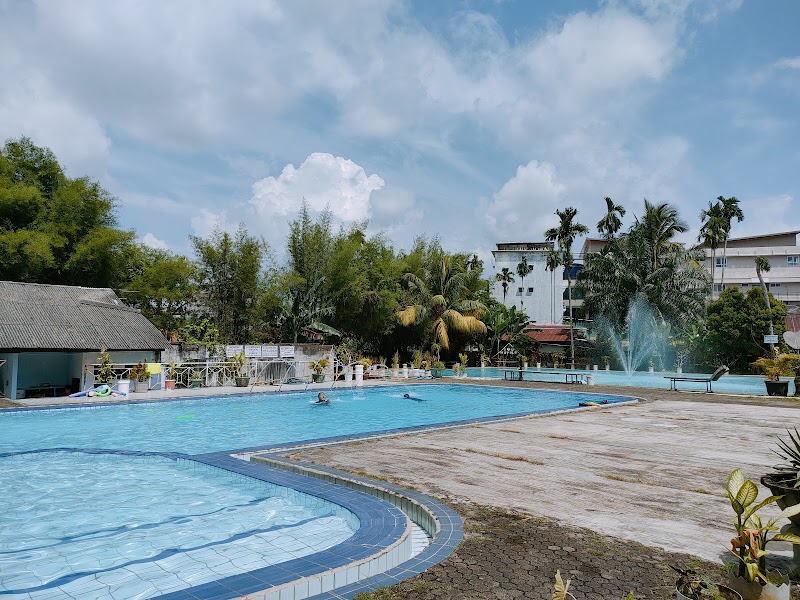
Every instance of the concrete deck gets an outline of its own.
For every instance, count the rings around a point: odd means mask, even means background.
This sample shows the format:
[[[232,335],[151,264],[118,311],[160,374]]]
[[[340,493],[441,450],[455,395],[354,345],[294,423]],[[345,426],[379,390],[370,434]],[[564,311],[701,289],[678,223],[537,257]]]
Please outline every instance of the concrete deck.
[[[604,407],[498,423],[306,450],[291,455],[297,458],[380,476],[447,500],[471,502],[522,511],[675,552],[687,552],[713,561],[725,556],[732,533],[733,514],[723,490],[729,474],[737,465],[755,482],[777,459],[771,452],[775,437],[800,422],[800,412],[795,408],[694,401],[661,400],[633,405]]]

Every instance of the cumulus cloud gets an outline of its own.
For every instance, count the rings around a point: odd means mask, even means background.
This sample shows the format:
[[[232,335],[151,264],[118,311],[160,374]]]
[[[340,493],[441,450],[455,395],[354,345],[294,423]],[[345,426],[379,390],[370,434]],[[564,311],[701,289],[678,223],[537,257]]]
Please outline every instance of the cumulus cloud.
[[[140,243],[151,248],[159,250],[169,250],[169,245],[164,241],[159,239],[154,235],[152,233],[148,232],[140,239]]]
[[[795,57],[791,57],[783,58],[775,62],[775,66],[779,68],[786,69],[800,70],[800,55]]]
[[[334,216],[343,221],[354,222],[370,217],[370,193],[384,187],[385,183],[377,174],[367,175],[364,169],[349,159],[319,152],[309,155],[298,168],[288,163],[277,177],[269,176],[254,183],[252,187],[253,194],[250,202],[261,216],[297,214],[304,200],[313,212],[320,212],[328,207]]]

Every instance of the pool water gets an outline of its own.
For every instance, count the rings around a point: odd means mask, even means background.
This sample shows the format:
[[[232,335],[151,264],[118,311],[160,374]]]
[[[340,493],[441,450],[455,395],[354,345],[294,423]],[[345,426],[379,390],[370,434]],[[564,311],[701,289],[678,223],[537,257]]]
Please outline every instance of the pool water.
[[[340,506],[306,494],[186,460],[173,460],[160,456],[126,456],[55,451],[0,457],[0,505],[4,506],[0,534],[0,598],[144,598],[190,587],[322,551],[351,537],[358,527],[357,517]]]
[[[710,374],[688,373],[681,374],[656,372],[652,373],[637,371],[628,376],[625,372],[620,371],[590,370],[575,370],[576,373],[590,374],[594,376],[596,384],[647,388],[670,389],[670,382],[664,376],[695,377],[708,377]],[[755,395],[767,395],[763,376],[729,375],[722,376],[718,381],[712,383],[712,391],[723,393]],[[476,367],[467,369],[469,377],[500,379],[504,379],[504,369],[492,367],[483,368]],[[553,373],[563,373],[565,369],[530,368],[529,371],[536,372],[536,379],[547,380],[563,383],[563,376],[558,376]],[[705,391],[706,385],[702,382],[679,382],[677,384],[679,390],[698,391]],[[794,384],[792,378],[789,378],[789,395],[794,394]],[[453,374],[448,370],[447,375]]]
[[[330,405],[312,405],[316,392],[269,394],[104,406],[79,409],[65,409],[9,412],[0,414],[0,452],[50,448],[104,448],[149,451],[171,451],[195,454],[255,447],[311,439],[358,434],[488,417],[548,411],[576,407],[579,401],[597,399],[596,396],[556,391],[495,388],[484,386],[425,384],[351,389],[333,389],[326,392],[331,401]],[[612,402],[622,399],[614,396],[601,396]],[[403,398],[405,393],[419,400]]]

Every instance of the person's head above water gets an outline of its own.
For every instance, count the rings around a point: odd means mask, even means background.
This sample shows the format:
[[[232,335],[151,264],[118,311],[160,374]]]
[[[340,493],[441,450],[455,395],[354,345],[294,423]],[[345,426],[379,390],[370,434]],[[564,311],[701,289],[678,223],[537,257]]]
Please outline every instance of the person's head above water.
[[[405,398],[409,398],[411,396],[407,393],[406,393],[402,396]]]
[[[327,402],[328,400],[326,396],[323,392],[319,392],[318,397],[318,402]]]

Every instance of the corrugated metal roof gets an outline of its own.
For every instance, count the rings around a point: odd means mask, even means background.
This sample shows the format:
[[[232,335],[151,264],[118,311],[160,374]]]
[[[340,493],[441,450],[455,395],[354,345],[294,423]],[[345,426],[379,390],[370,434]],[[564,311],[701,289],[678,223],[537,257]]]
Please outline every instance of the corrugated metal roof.
[[[169,342],[157,328],[139,311],[125,306],[111,289],[68,286],[47,285],[0,281],[0,349],[13,350],[98,350],[104,347],[110,350],[155,350],[168,348]]]

